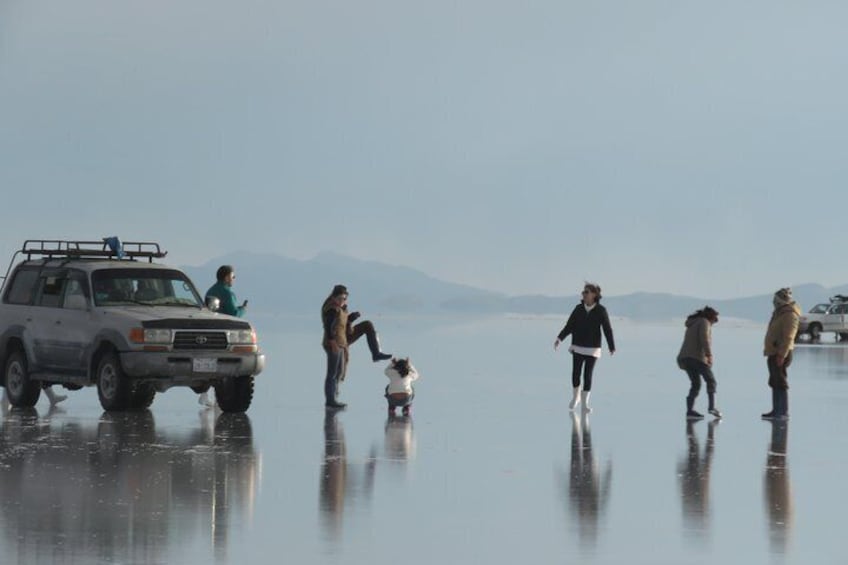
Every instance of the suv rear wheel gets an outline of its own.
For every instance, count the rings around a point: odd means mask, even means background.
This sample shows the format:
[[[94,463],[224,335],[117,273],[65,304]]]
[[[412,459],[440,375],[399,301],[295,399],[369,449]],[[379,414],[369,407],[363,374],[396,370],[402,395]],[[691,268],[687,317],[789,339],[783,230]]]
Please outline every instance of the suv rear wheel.
[[[111,411],[126,411],[130,406],[132,388],[129,380],[124,373],[116,353],[108,352],[101,357],[97,370],[96,377],[99,400],[104,410]]]
[[[26,356],[23,351],[18,350],[11,353],[7,361],[5,368],[5,385],[7,390],[9,401],[14,407],[33,407],[40,397],[41,387],[39,381],[32,381],[29,377],[27,361]]]
[[[254,377],[250,375],[237,377],[228,377],[215,385],[216,401],[223,412],[245,412],[249,407],[251,403],[254,390]]]

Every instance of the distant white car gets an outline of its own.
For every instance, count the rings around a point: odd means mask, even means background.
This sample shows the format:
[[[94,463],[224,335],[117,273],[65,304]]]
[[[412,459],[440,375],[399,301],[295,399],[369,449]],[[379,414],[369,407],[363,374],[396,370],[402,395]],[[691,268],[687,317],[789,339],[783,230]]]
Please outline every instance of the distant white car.
[[[798,334],[808,334],[812,340],[818,340],[823,332],[834,332],[840,340],[848,340],[848,297],[837,295],[832,297],[830,302],[815,305],[806,315],[801,315]]]

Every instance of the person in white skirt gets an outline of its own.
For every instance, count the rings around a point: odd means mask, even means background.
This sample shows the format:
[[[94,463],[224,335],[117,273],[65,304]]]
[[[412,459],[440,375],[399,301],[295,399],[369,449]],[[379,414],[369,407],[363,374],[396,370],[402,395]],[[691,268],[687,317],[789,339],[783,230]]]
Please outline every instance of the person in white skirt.
[[[569,334],[573,337],[569,349],[573,357],[572,379],[573,396],[568,408],[573,411],[582,403],[584,412],[590,412],[589,399],[591,392],[594,366],[602,351],[601,332],[602,330],[611,356],[615,353],[614,337],[607,310],[599,302],[601,298],[601,288],[596,284],[587,282],[584,286],[581,302],[575,307],[554,343],[554,347],[556,351]]]

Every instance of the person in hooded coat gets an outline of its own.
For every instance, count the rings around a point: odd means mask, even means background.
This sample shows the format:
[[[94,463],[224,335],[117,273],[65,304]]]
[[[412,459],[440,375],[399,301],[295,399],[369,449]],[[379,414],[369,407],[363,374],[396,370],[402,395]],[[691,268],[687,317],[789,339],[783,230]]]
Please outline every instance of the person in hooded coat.
[[[767,364],[769,377],[768,384],[772,391],[772,410],[761,415],[765,419],[784,420],[788,418],[788,375],[787,370],[791,363],[795,340],[798,330],[801,312],[800,306],[793,300],[791,288],[781,288],[773,295],[773,303],[774,309],[766,333],[764,344],[764,354],[767,358]]]
[[[718,312],[708,305],[688,316],[685,323],[686,328],[683,342],[677,358],[677,365],[686,372],[690,380],[690,389],[686,401],[686,419],[701,419],[704,415],[694,410],[694,404],[700,390],[702,377],[706,384],[708,396],[708,413],[719,419],[722,413],[715,407],[715,398],[717,383],[712,371],[713,359],[711,333],[712,325],[718,322]]]

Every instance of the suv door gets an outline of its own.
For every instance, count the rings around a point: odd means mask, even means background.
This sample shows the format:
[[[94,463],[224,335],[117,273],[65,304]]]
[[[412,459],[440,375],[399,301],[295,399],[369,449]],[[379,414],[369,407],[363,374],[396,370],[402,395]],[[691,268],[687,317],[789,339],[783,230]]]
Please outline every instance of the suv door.
[[[31,334],[33,346],[33,356],[39,370],[47,370],[59,373],[73,373],[78,374],[83,371],[86,346],[91,343],[91,315],[86,281],[83,273],[75,271],[44,271],[41,276],[36,289],[31,327]]]
[[[825,331],[831,331],[838,332],[846,330],[846,314],[848,314],[848,303],[839,303],[831,307],[822,322],[824,332]]]

